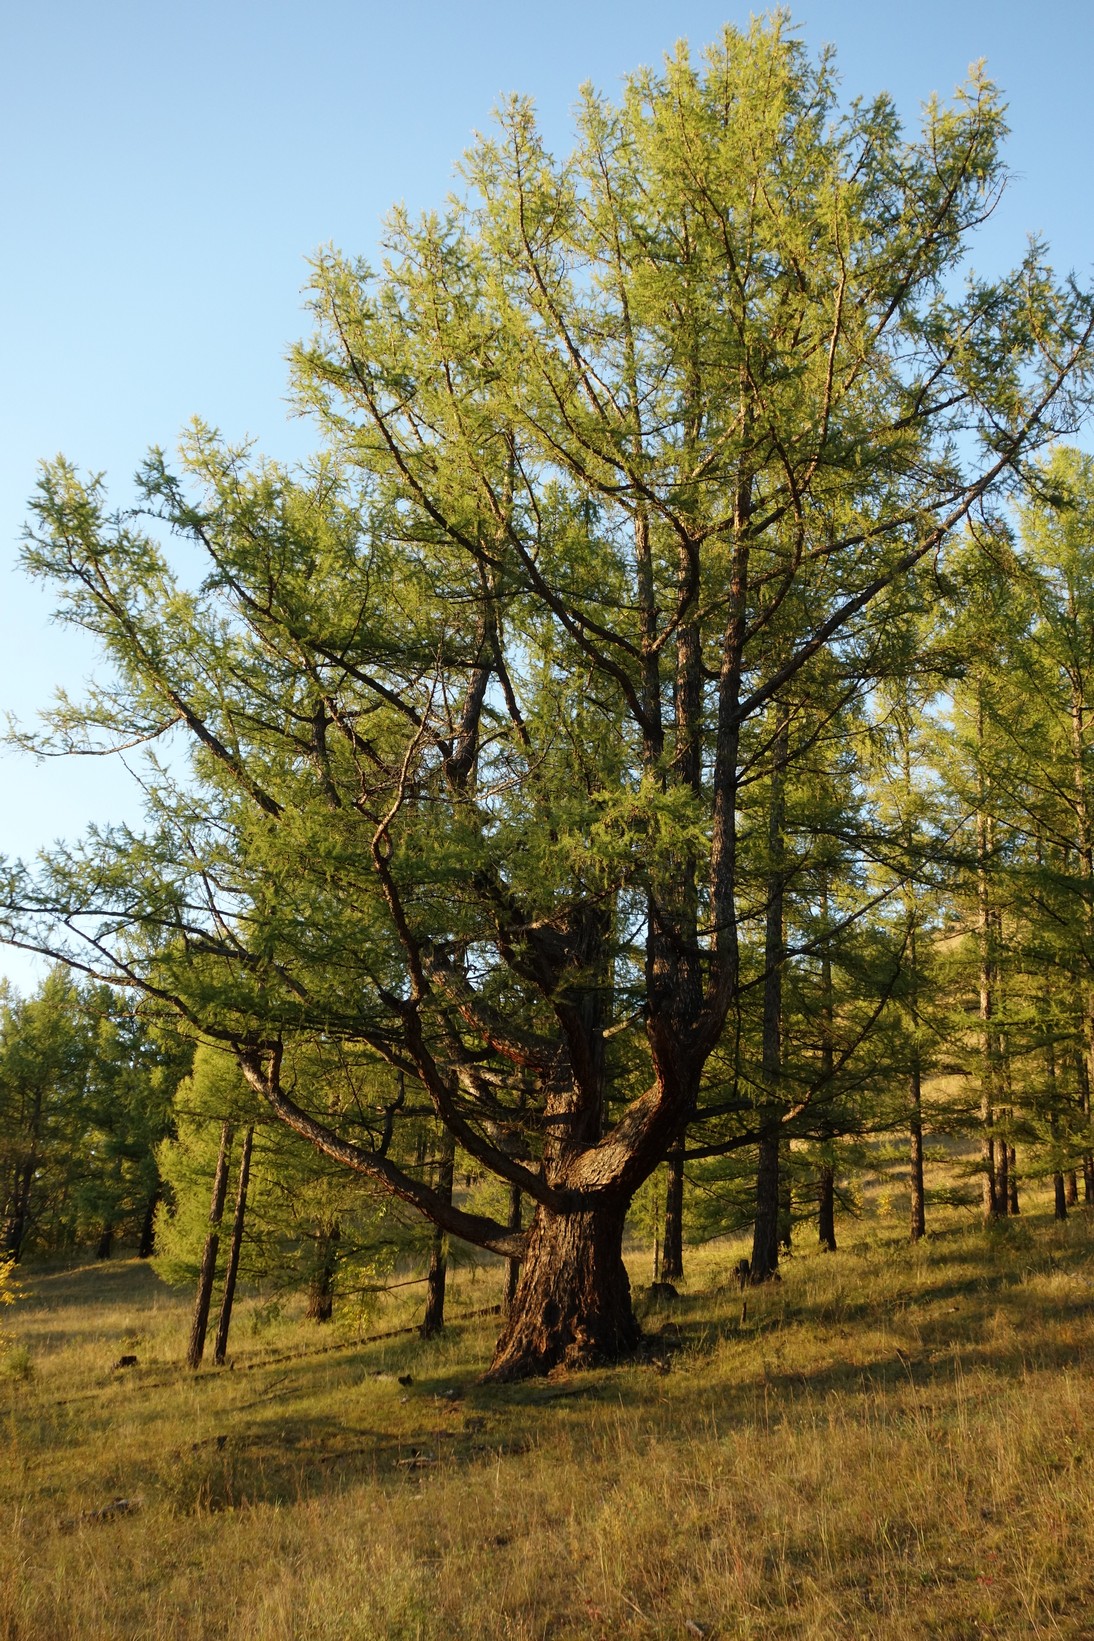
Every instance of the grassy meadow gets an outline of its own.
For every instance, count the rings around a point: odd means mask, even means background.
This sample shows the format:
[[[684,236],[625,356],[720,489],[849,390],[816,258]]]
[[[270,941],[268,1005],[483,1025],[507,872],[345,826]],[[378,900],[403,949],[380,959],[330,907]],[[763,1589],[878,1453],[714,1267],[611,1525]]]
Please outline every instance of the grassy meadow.
[[[190,1374],[181,1366],[190,1306],[136,1259],[23,1270],[24,1296],[3,1318],[0,1636],[6,1641],[175,1641],[219,1637],[248,1641],[559,1641],[709,1637],[853,1638],[1094,1637],[1094,1225],[1079,1211],[1059,1229],[1034,1197],[1020,1220],[986,1233],[970,1215],[936,1213],[934,1233],[913,1250],[893,1216],[841,1223],[842,1251],[821,1255],[805,1225],[780,1283],[742,1295],[727,1280],[743,1245],[726,1241],[689,1256],[689,1281],[672,1307],[647,1310],[644,1358],[627,1366],[511,1387],[480,1387],[497,1318],[470,1315],[497,1299],[496,1272],[460,1270],[452,1279],[446,1335],[427,1344],[410,1332],[371,1341],[241,1301],[233,1327],[233,1366]],[[360,1328],[372,1335],[409,1325],[422,1300],[420,1288],[396,1291]],[[634,1266],[635,1285],[649,1281],[647,1253]]]

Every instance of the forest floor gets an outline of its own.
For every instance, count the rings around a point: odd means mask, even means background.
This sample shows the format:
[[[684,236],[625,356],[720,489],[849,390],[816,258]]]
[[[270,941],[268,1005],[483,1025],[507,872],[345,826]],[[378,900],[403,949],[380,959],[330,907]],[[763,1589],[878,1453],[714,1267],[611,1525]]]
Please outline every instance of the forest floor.
[[[183,1369],[189,1303],[135,1259],[23,1270],[24,1296],[2,1319],[10,1338],[0,1375],[0,1638],[25,1641],[581,1641],[737,1638],[1094,1637],[1094,1222],[1078,1211],[1060,1228],[1035,1207],[992,1232],[953,1211],[914,1249],[891,1218],[851,1224],[838,1254],[815,1253],[807,1226],[780,1283],[741,1295],[728,1280],[742,1245],[725,1241],[693,1256],[680,1300],[644,1315],[650,1346],[634,1364],[507,1388],[479,1385],[498,1319],[471,1315],[496,1299],[496,1272],[454,1274],[446,1334],[427,1344],[410,1333],[370,1342],[241,1302],[230,1368]],[[359,1330],[371,1334],[410,1324],[421,1289],[396,1292]]]

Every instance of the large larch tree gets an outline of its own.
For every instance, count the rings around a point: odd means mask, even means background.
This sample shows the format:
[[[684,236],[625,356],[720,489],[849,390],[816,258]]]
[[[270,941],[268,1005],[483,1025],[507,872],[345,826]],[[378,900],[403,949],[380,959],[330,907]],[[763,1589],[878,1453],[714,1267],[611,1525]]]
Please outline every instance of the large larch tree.
[[[624,1354],[638,1339],[621,1246],[632,1195],[703,1113],[703,1069],[737,1016],[745,961],[763,963],[764,886],[743,870],[742,792],[809,737],[794,720],[829,654],[866,690],[885,623],[899,619],[901,578],[1017,476],[1030,453],[1075,423],[1088,401],[1093,307],[1088,292],[1054,282],[1038,245],[1002,280],[961,282],[968,241],[1003,187],[1001,103],[978,75],[907,138],[887,97],[839,111],[831,57],[812,60],[781,15],[628,78],[619,103],[583,91],[572,155],[553,159],[527,102],[512,100],[463,162],[464,194],[419,221],[393,214],[380,269],[325,251],[313,267],[314,338],[294,354],[295,395],[322,435],[322,454],[294,473],[262,462],[196,423],[175,466],[151,453],[132,509],[110,512],[102,483],[59,461],[45,470],[25,559],[56,586],[65,617],[99,636],[112,671],[90,698],[55,709],[45,743],[52,751],[188,739],[193,751],[150,764],[148,832],[116,831],[7,878],[8,935],[140,987],[235,1054],[248,1080],[289,1127],[459,1237],[522,1262],[491,1372],[500,1379]],[[526,1229],[483,1215],[429,1182],[399,1136],[428,1109],[461,1151],[531,1205]],[[338,1111],[289,1074],[308,1043],[353,1065]],[[172,536],[207,562],[200,586],[172,568]]]

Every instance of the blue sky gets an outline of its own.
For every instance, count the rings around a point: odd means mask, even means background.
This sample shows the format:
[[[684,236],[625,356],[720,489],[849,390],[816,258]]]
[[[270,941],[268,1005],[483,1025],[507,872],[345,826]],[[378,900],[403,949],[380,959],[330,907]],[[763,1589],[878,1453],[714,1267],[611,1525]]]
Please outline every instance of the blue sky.
[[[625,71],[657,60],[681,35],[700,47],[726,23],[747,24],[748,8],[705,0],[562,0],[532,9],[492,0],[454,6],[431,0],[312,0],[312,4],[131,0],[11,0],[0,22],[0,202],[8,246],[0,270],[0,707],[28,721],[58,683],[76,690],[95,658],[77,636],[49,622],[50,601],[15,569],[18,539],[38,460],[62,451],[84,468],[105,470],[119,502],[147,445],[171,445],[194,413],[282,458],[305,452],[310,431],[285,413],[285,349],[308,328],[301,300],[308,254],[325,242],[371,256],[385,210],[396,200],[420,210],[442,201],[459,155],[507,91],[533,95],[551,144],[565,150],[574,93],[587,78],[611,94]],[[932,90],[946,96],[980,56],[1010,101],[1012,184],[974,259],[985,273],[1013,263],[1031,230],[1048,238],[1057,268],[1094,276],[1089,66],[1094,46],[1094,9],[1088,1],[926,0],[898,8],[857,0],[805,0],[792,13],[810,47],[835,43],[846,96],[890,90],[909,122]],[[32,855],[41,845],[138,812],[123,771],[104,759],[45,764],[0,751],[0,855]],[[25,989],[37,972],[20,955],[0,946],[0,972]]]

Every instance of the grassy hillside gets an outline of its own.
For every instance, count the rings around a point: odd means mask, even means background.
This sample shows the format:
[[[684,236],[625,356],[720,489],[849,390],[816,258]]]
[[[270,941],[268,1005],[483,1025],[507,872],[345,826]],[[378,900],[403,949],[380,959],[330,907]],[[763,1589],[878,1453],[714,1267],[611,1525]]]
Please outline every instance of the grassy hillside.
[[[1094,1227],[1079,1214],[1060,1230],[1035,1213],[990,1235],[957,1216],[914,1251],[880,1220],[835,1256],[799,1251],[779,1284],[743,1297],[726,1282],[740,1248],[726,1243],[691,1258],[689,1287],[675,1306],[647,1315],[647,1358],[626,1367],[503,1389],[478,1386],[496,1321],[473,1317],[428,1346],[412,1335],[362,1343],[242,1304],[235,1328],[233,1369],[182,1370],[188,1306],[136,1261],[23,1273],[29,1294],[3,1319],[13,1340],[0,1381],[4,1442],[0,1552],[0,1636],[12,1641],[233,1637],[233,1641],[575,1641],[579,1638],[762,1637],[1091,1637],[1094,1621]],[[492,1274],[458,1274],[450,1314],[479,1310],[496,1296]],[[393,1296],[367,1326],[375,1333],[409,1321],[412,1289]]]

